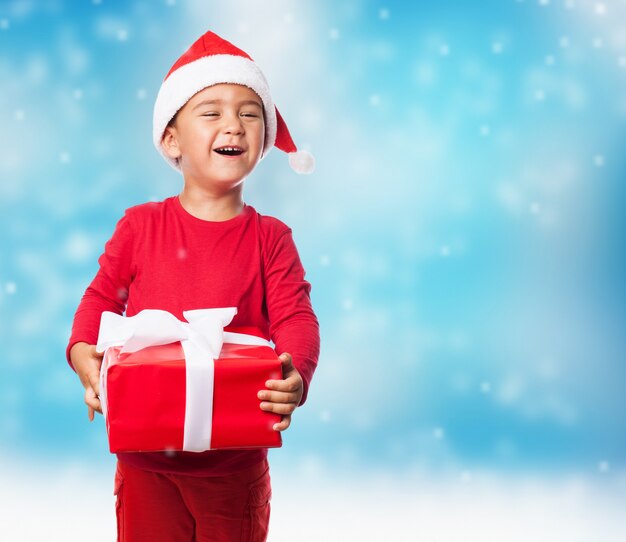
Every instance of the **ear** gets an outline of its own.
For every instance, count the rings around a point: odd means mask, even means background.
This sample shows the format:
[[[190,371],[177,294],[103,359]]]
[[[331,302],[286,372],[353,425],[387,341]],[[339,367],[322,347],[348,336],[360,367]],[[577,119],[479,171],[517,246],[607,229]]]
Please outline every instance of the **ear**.
[[[168,156],[173,159],[178,159],[181,155],[181,153],[178,142],[176,128],[172,126],[168,126],[165,130],[161,142],[162,147]]]

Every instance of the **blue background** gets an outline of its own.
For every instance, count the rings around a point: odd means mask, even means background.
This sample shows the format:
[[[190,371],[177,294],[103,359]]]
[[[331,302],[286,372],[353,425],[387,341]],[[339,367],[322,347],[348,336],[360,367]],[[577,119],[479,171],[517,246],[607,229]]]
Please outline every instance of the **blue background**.
[[[284,154],[274,149],[246,182],[245,199],[261,213],[278,216],[293,228],[322,328],[322,353],[307,405],[297,412],[282,449],[270,452],[276,466],[309,465],[337,472],[494,469],[501,472],[555,472],[565,469],[592,476],[611,476],[624,467],[626,306],[624,231],[626,111],[626,35],[624,2],[485,1],[389,2],[121,2],[17,1],[0,3],[0,437],[3,457],[28,457],[43,464],[86,459],[110,469],[103,419],[88,425],[80,383],[64,359],[75,308],[97,269],[97,259],[126,207],[180,193],[183,181],[160,157],[151,144],[152,107],[161,82],[176,58],[209,27],[250,53],[267,75],[276,102],[298,145],[316,154],[317,172],[304,178],[291,172]]]

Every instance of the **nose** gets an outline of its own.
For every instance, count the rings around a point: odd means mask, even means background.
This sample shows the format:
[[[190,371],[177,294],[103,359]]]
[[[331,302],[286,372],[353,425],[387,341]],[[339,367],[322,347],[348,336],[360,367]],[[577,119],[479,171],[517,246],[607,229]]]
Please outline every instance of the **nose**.
[[[223,127],[224,133],[229,134],[240,134],[244,133],[243,124],[238,114],[234,112],[225,113],[223,117],[224,122]]]

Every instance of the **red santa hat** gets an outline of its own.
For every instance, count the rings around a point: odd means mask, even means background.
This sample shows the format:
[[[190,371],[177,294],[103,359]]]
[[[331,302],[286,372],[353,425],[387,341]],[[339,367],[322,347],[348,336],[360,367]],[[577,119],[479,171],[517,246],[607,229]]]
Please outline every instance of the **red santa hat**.
[[[272,100],[267,80],[259,68],[248,54],[209,30],[195,42],[174,64],[162,83],[154,106],[153,123],[153,142],[157,149],[174,168],[181,171],[177,161],[166,154],[161,144],[163,135],[168,124],[178,111],[194,95],[205,88],[219,83],[231,83],[244,85],[252,89],[261,99],[264,107],[265,137],[263,156],[274,146],[287,153],[290,165],[297,173],[312,173],[315,163],[313,156],[308,151],[298,150],[292,139],[286,124]]]

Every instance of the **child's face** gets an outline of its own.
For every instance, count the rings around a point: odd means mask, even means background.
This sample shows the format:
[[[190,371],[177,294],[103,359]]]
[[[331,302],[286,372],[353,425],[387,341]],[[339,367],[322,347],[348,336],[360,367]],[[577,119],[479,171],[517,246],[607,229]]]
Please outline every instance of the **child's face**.
[[[168,155],[178,160],[186,182],[193,182],[205,185],[218,183],[226,189],[236,186],[250,173],[260,159],[264,143],[265,128],[263,114],[262,101],[256,93],[247,87],[235,84],[218,84],[206,88],[196,94],[179,110],[174,125],[167,128],[163,138],[163,146]]]

